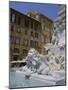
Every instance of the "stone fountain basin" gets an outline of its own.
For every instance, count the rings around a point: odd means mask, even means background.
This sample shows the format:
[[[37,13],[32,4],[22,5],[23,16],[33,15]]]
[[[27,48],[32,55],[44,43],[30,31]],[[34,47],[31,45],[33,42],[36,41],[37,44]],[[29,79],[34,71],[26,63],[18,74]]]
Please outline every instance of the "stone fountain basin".
[[[33,79],[38,80],[49,83],[51,85],[65,85],[65,76],[59,76],[61,75],[55,76],[45,75],[41,75],[37,73],[34,73],[30,75],[30,79]],[[20,71],[16,71],[16,73],[20,74],[24,74],[25,77],[26,73],[27,72]]]

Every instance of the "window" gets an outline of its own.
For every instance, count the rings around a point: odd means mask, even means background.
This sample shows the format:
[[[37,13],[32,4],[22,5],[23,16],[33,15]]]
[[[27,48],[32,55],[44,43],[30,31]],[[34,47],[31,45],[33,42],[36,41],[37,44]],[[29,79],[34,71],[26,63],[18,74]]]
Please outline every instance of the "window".
[[[47,36],[45,34],[43,40],[44,38],[44,45],[46,42]]]
[[[10,44],[13,44],[14,42],[14,37],[12,36],[10,36]]]
[[[24,49],[23,50],[23,56],[26,56],[28,51]]]
[[[14,31],[14,25],[11,25],[10,29],[12,30],[10,31]]]
[[[20,38],[19,37],[15,37],[15,44],[20,44]]]
[[[25,35],[29,34],[28,33],[28,30],[26,28],[24,31]]]
[[[19,53],[19,49],[18,48],[14,48],[14,53]]]
[[[18,25],[22,24],[21,23],[21,19],[18,15]]]
[[[17,32],[20,33],[21,31],[20,27],[19,29],[18,27]]]
[[[15,14],[11,14],[11,22],[15,23],[16,22],[16,18]]]
[[[38,30],[38,24],[36,22],[34,25],[34,29],[37,30]]]
[[[28,46],[28,40],[25,40],[25,46]]]
[[[33,22],[31,22],[31,29],[33,29]]]
[[[34,43],[32,39],[30,42],[30,46],[33,47],[34,45]]]
[[[27,39],[23,39],[23,46],[28,46],[29,41]]]
[[[14,55],[13,58],[13,60],[18,60],[19,56],[20,55]]]
[[[38,33],[35,33],[35,37],[38,38]]]
[[[33,38],[34,35],[32,31],[31,30],[31,35]]]
[[[25,19],[25,27],[29,27],[29,20]]]
[[[35,41],[35,47],[38,47],[38,43],[39,42]]]

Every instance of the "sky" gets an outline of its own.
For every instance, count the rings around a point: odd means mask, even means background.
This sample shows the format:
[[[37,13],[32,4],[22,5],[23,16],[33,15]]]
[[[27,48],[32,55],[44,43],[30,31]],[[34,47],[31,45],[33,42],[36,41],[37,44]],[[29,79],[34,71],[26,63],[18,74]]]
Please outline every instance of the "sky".
[[[48,17],[52,20],[55,20],[57,16],[57,14],[59,10],[59,6],[56,4],[48,4],[34,3],[30,3],[22,2],[18,2],[10,1],[9,3],[9,7],[19,11],[22,13],[26,14],[26,12],[28,12],[30,10],[36,11],[41,13]]]

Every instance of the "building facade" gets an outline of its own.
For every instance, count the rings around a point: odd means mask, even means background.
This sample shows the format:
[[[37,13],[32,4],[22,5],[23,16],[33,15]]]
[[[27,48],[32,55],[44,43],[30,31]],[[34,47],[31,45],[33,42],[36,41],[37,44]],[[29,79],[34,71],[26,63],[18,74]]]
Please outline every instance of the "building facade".
[[[43,47],[46,43],[50,43],[52,38],[52,29],[53,21],[46,16],[38,12],[30,11],[28,11],[27,15],[35,19],[35,20],[40,21],[42,30],[41,30],[43,34],[42,39]],[[46,51],[45,52],[43,48],[43,52],[42,50],[43,54],[47,52]]]
[[[10,8],[10,60],[13,61],[22,60],[22,58],[24,58],[27,54],[29,49],[32,48],[36,48],[34,49],[38,50],[39,53],[44,53],[44,47],[43,47],[47,42],[51,42],[51,33],[50,28],[51,30],[52,21],[43,15],[43,16],[38,14],[36,17],[39,19],[33,18],[31,17],[33,16],[26,15],[19,12],[15,10]]]
[[[30,17],[29,17],[26,15],[22,14],[19,12],[13,9],[10,9],[10,60],[18,60],[19,58],[19,60],[23,58],[27,55],[28,51],[30,48],[34,48],[40,52],[41,53],[42,48],[41,37],[42,33],[41,32],[41,23],[39,21],[35,20]]]

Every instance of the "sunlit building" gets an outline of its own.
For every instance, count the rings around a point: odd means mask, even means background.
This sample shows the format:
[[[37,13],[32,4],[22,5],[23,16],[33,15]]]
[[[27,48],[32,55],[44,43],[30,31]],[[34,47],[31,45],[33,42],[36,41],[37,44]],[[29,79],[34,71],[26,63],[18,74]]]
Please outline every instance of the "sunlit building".
[[[27,15],[30,17],[34,18],[35,20],[40,21],[41,25],[42,30],[41,28],[41,30],[43,34],[42,39],[43,47],[46,43],[50,43],[52,38],[52,29],[53,21],[46,16],[40,13],[41,12],[36,12],[29,10],[31,11],[28,11]],[[43,48],[43,52],[42,50],[43,54],[47,52],[46,51],[45,52]]]
[[[28,17],[28,16],[21,13],[13,9],[10,9],[10,59],[12,60],[16,60],[24,58],[27,54],[29,49],[32,48],[34,48],[39,51],[40,54],[42,51],[42,46],[41,35],[42,37],[41,28],[41,23],[38,21],[30,17]]]
[[[40,53],[44,54],[45,50],[44,52],[44,45],[49,42],[51,42],[51,33],[50,29],[51,31],[52,22],[49,18],[41,14],[39,14],[35,17],[37,18],[32,18],[32,16],[26,15],[22,13],[21,13],[18,11],[10,8],[10,60],[14,61],[21,60],[27,55],[28,51],[30,48],[34,48]]]

